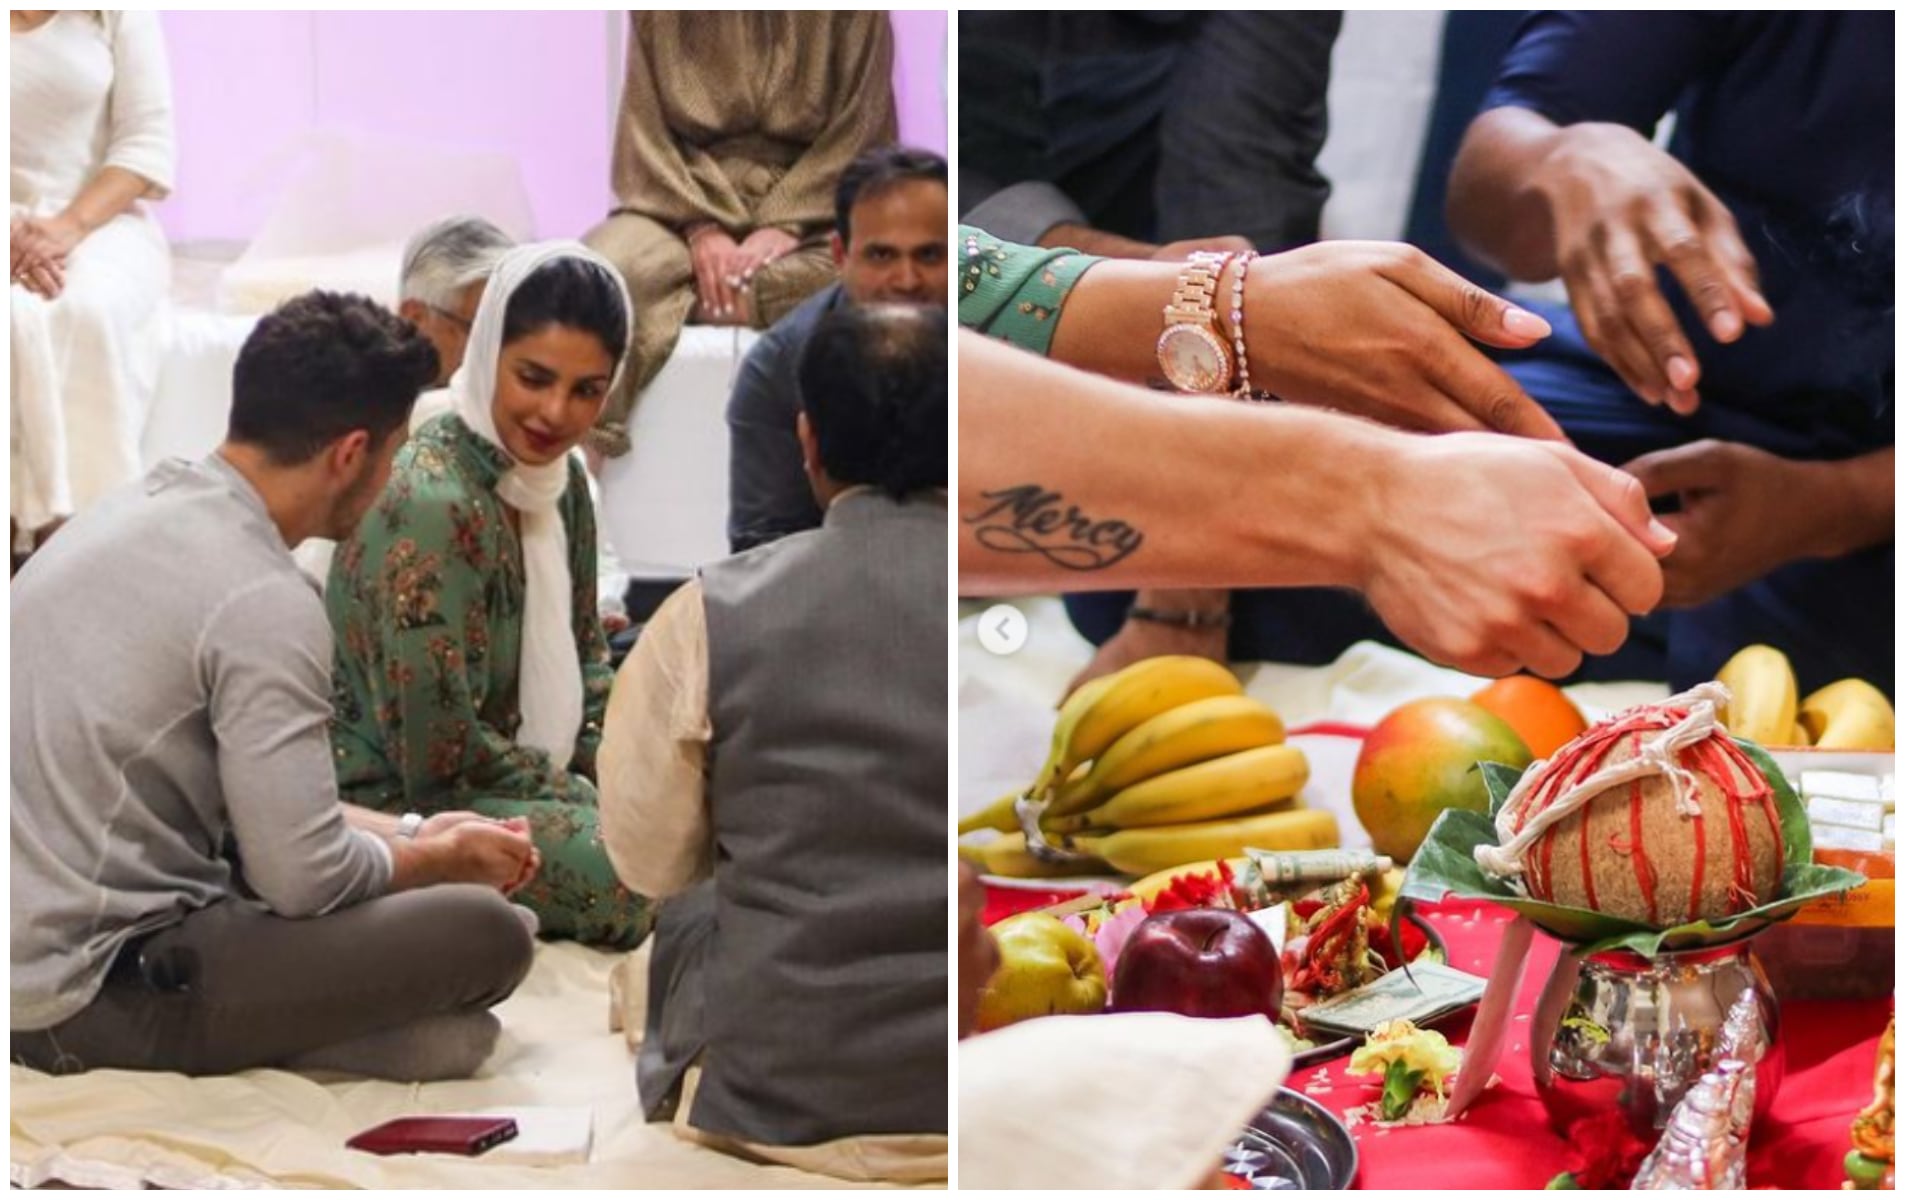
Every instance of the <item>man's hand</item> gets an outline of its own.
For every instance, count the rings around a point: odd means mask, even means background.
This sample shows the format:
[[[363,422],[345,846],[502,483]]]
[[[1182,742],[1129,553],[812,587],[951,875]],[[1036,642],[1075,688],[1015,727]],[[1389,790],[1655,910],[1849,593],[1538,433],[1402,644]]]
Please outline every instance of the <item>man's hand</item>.
[[[1142,659],[1166,655],[1196,655],[1227,664],[1228,629],[1220,626],[1189,628],[1128,617],[1122,627],[1099,647],[1090,662],[1067,685],[1066,696],[1091,679],[1107,675]],[[1191,610],[1216,613],[1227,612],[1226,593],[1220,591],[1199,592],[1139,592],[1138,604],[1171,611]]]
[[[1246,340],[1252,379],[1286,400],[1346,411],[1406,429],[1429,431],[1491,430],[1528,437],[1565,440],[1560,427],[1502,370],[1467,341],[1471,338],[1499,348],[1523,348],[1548,335],[1547,322],[1467,282],[1420,251],[1398,243],[1328,242],[1260,259],[1248,275],[1245,310]]]
[[[503,824],[503,822],[476,812],[459,810],[441,812],[431,815],[425,819],[415,835],[419,838],[430,838],[441,834],[459,825],[471,822],[480,822],[494,824]]]
[[[975,1021],[978,1000],[998,965],[998,952],[992,936],[982,923],[984,892],[976,874],[968,864],[961,862],[959,866],[959,887],[958,1036],[963,1038],[971,1032]]]
[[[1817,464],[1793,462],[1744,444],[1705,440],[1645,455],[1625,465],[1625,470],[1639,479],[1649,497],[1678,494],[1681,511],[1662,515],[1661,521],[1679,535],[1678,544],[1665,561],[1665,607],[1695,607],[1748,583],[1789,562],[1825,550],[1830,541],[1821,526],[1833,520],[1835,492]]]
[[[1717,341],[1728,344],[1742,335],[1746,324],[1767,325],[1774,315],[1759,289],[1756,264],[1728,210],[1685,166],[1633,130],[1618,124],[1582,123],[1562,128],[1537,168],[1531,187],[1547,200],[1554,227],[1555,257],[1586,340],[1635,392],[1650,403],[1687,415],[1698,406],[1699,363],[1657,283],[1657,266],[1670,270]]]
[[[709,323],[732,323],[739,304],[740,280],[740,250],[732,237],[717,225],[705,225],[693,231],[688,237],[700,314]]]
[[[1150,256],[1153,260],[1181,262],[1187,261],[1192,253],[1240,253],[1254,250],[1252,243],[1242,236],[1226,235],[1226,236],[1186,239],[1166,244],[1156,249]]]
[[[1660,557],[1674,548],[1673,534],[1653,519],[1639,481],[1563,446],[1466,435],[1411,439],[1399,458],[1373,478],[1366,568],[1360,589],[1396,636],[1429,658],[1474,674],[1500,676],[1524,668],[1556,678],[1574,671],[1584,654],[1611,654],[1628,636],[1628,615],[1652,611],[1663,591]]]
[[[446,881],[479,883],[510,894],[532,880],[541,862],[529,836],[527,821],[522,818],[511,818],[505,821],[467,821],[456,824],[437,835],[446,851]]]

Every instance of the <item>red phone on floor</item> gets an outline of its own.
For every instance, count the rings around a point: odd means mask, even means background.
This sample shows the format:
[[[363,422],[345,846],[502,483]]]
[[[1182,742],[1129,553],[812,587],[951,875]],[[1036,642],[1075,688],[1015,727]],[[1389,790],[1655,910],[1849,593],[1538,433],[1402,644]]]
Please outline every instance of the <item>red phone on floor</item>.
[[[442,1153],[475,1156],[517,1136],[517,1123],[511,1118],[479,1117],[406,1117],[389,1121],[352,1137],[346,1144],[348,1148],[381,1155],[412,1153]]]

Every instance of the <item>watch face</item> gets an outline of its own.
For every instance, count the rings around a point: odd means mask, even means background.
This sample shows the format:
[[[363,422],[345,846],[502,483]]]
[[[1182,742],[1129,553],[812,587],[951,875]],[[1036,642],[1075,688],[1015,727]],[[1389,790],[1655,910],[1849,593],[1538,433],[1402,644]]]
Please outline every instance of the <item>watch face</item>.
[[[1207,330],[1191,325],[1175,325],[1165,331],[1158,342],[1158,357],[1162,371],[1173,386],[1182,391],[1207,393],[1220,391],[1228,385],[1231,373],[1229,356],[1220,340]]]

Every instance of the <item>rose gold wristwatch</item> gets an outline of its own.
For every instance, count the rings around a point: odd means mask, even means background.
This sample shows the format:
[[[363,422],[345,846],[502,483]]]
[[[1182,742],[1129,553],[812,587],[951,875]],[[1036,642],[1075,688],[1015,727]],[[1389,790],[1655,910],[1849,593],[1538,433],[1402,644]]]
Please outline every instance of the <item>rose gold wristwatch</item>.
[[[1166,326],[1157,343],[1157,356],[1164,378],[1181,392],[1218,393],[1232,389],[1236,357],[1217,327],[1214,303],[1218,282],[1233,255],[1201,252],[1191,255],[1179,277],[1178,285],[1163,313]]]

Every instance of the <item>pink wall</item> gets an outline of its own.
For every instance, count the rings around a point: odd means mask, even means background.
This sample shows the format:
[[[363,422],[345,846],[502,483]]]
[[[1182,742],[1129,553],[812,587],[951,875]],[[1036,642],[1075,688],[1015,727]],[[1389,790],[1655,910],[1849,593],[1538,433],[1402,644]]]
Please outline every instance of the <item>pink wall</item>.
[[[178,187],[156,210],[173,240],[249,239],[271,211],[287,156],[307,133],[354,133],[513,156],[521,167],[539,236],[578,235],[602,216],[608,203],[611,114],[620,83],[621,13],[593,12],[169,12],[162,14],[172,68],[179,150]],[[898,51],[895,72],[903,141],[945,151],[948,136],[944,92],[947,20],[944,12],[896,12],[892,15]]]

